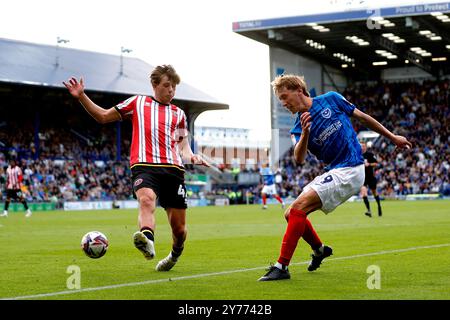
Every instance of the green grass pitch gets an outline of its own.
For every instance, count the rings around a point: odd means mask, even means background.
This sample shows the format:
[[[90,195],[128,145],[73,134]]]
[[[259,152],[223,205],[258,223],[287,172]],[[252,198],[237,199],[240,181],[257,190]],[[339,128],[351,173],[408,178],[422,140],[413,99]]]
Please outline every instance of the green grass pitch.
[[[278,257],[282,237],[286,227],[282,209],[277,205],[269,206],[269,210],[261,210],[260,205],[188,208],[188,237],[183,255],[176,266],[170,272],[158,272],[154,269],[157,262],[168,254],[171,246],[171,235],[165,212],[158,207],[156,217],[156,258],[148,262],[132,244],[132,235],[137,229],[137,210],[124,210],[69,212],[36,212],[28,220],[23,213],[10,213],[9,217],[0,219],[0,298],[67,300],[89,299],[202,300],[307,300],[316,299],[339,300],[343,299],[358,300],[448,300],[450,296],[450,201],[382,201],[384,216],[364,217],[364,205],[360,203],[346,203],[327,216],[318,210],[309,216],[323,242],[333,247],[334,255],[324,261],[321,268],[314,272],[306,271],[311,249],[301,239],[290,266],[291,280],[271,282],[257,282],[270,262],[275,262]],[[111,244],[105,256],[99,259],[89,259],[80,249],[81,236],[94,229],[105,233]],[[67,286],[69,277],[73,276],[70,266],[79,268],[80,289],[71,289]]]

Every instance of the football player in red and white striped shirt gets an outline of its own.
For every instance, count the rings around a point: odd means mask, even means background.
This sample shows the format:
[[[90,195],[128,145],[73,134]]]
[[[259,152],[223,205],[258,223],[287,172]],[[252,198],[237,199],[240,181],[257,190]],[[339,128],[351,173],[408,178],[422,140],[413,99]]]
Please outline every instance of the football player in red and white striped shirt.
[[[151,84],[154,92],[154,96],[133,96],[111,108],[105,109],[95,104],[84,92],[84,83],[82,77],[79,82],[74,78],[69,79],[68,83],[62,82],[74,98],[78,99],[88,113],[100,124],[127,119],[132,121],[132,140],[130,154],[130,163],[132,175],[133,190],[139,203],[139,212],[138,221],[140,230],[133,235],[134,243],[147,259],[151,259],[155,256],[154,241],[156,200],[166,210],[172,230],[173,242],[171,253],[157,264],[156,271],[168,271],[174,266],[183,250],[187,232],[186,227],[186,213],[187,203],[183,162],[209,166],[207,162],[199,155],[193,153],[189,144],[186,115],[181,109],[171,103],[176,91],[176,86],[180,83],[180,79],[174,68],[168,64],[155,67],[150,76]]]
[[[8,217],[8,209],[12,198],[13,199],[18,200],[23,204],[26,211],[26,217],[31,217],[32,213],[28,206],[27,202],[21,190],[23,178],[22,170],[17,165],[15,159],[11,159],[8,167],[6,171],[6,198],[4,206],[4,213],[0,216],[4,217]]]

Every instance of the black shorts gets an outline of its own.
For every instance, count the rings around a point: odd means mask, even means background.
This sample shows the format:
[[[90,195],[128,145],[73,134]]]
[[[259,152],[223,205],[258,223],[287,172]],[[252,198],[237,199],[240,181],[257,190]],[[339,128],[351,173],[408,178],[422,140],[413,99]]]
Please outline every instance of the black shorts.
[[[23,194],[21,190],[19,189],[8,189],[7,188],[6,193],[7,198],[18,199],[19,199],[23,198]]]
[[[368,187],[370,189],[376,189],[377,181],[375,177],[373,176],[368,176],[366,175],[364,183],[364,186]]]
[[[157,195],[160,206],[165,209],[170,208],[183,209],[187,209],[187,200],[186,189],[184,181],[184,170],[176,166],[152,165],[136,165],[131,168],[132,178],[133,197],[136,198],[135,192],[141,188],[151,188],[155,193]]]

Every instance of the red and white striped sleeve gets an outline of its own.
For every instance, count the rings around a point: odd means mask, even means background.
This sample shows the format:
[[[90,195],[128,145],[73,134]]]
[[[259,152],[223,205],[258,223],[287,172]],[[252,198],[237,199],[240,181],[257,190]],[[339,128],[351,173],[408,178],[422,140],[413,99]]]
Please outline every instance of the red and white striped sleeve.
[[[184,137],[188,136],[188,133],[187,118],[184,111],[180,109],[178,109],[179,111],[179,119],[178,126],[176,130],[176,141],[181,141]]]
[[[135,95],[118,104],[114,107],[119,113],[122,119],[130,117],[133,113],[135,109],[137,104],[137,100],[138,96],[136,95]]]

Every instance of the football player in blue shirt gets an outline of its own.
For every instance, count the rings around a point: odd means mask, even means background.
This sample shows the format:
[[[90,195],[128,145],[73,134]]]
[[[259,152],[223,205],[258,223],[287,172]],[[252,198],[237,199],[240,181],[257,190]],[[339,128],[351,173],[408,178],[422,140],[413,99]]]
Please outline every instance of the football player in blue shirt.
[[[304,188],[302,192],[286,211],[285,216],[288,223],[282,242],[280,253],[277,263],[269,268],[267,273],[258,281],[290,279],[288,266],[296,248],[298,242],[301,237],[310,245],[313,251],[312,259],[308,266],[308,271],[313,271],[320,267],[322,260],[332,254],[332,248],[323,245],[307,216],[309,214],[319,209],[325,213],[329,213],[359,191],[364,182],[365,174],[364,161],[360,145],[351,122],[350,117],[356,118],[364,126],[386,137],[399,148],[411,148],[412,144],[404,137],[393,133],[372,117],[361,111],[337,92],[329,92],[314,98],[310,97],[304,77],[294,75],[281,75],[276,77],[272,84],[274,92],[284,107],[294,114],[298,114],[297,122],[291,132],[296,138],[297,142],[294,148],[294,155],[296,162],[303,164],[308,150],[327,165],[325,173],[317,177]]]
[[[263,187],[261,193],[263,205],[262,209],[267,209],[267,195],[271,195],[281,204],[283,209],[285,207],[285,203],[284,202],[278,193],[276,189],[275,179],[274,174],[272,170],[269,165],[270,164],[264,164],[260,169],[260,173],[262,177],[264,186]]]

